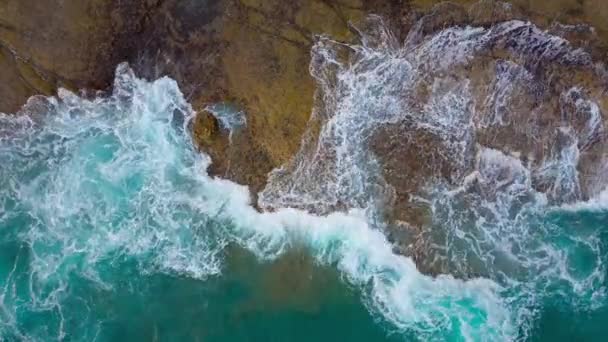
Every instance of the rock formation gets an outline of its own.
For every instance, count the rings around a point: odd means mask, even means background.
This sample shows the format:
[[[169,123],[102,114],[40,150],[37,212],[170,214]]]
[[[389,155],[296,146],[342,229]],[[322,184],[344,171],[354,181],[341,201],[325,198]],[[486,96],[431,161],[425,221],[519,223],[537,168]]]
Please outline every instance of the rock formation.
[[[604,70],[596,62],[604,58],[608,39],[608,7],[600,5],[601,0],[563,0],[557,1],[515,0],[509,3],[487,0],[444,3],[434,0],[204,0],[110,0],[66,1],[4,0],[0,7],[0,112],[16,112],[30,95],[54,93],[58,87],[105,91],[110,86],[116,64],[127,60],[141,76],[153,78],[166,74],[177,80],[198,114],[192,128],[196,144],[214,159],[210,172],[250,186],[253,194],[263,193],[259,206],[272,210],[277,204],[300,207],[317,212],[342,210],[371,199],[381,201],[382,213],[395,228],[390,233],[395,240],[416,243],[421,228],[430,222],[430,205],[417,200],[430,179],[438,179],[455,188],[479,165],[479,146],[510,153],[533,170],[532,185],[555,202],[585,199],[598,191],[597,178],[606,148],[602,120],[606,107]],[[303,200],[312,185],[294,183],[293,176],[299,169],[299,179],[330,183],[321,175],[310,173],[337,169],[331,162],[336,153],[313,157],[318,168],[298,169],[298,162],[310,162],[312,149],[323,150],[321,135],[336,108],[326,96],[332,90],[336,70],[314,68],[332,68],[320,53],[332,50],[341,61],[361,58],[344,46],[355,45],[378,49],[373,44],[393,45],[378,48],[408,55],[407,47],[430,45],[432,38],[450,59],[442,69],[436,51],[427,55],[419,49],[415,64],[420,75],[413,86],[394,90],[411,92],[395,97],[405,101],[396,109],[395,118],[367,132],[363,141],[377,162],[378,178],[365,184],[381,185],[365,189],[370,198],[359,198],[351,193],[332,193],[337,189],[323,186],[313,190],[326,196],[323,207]],[[409,116],[397,116],[402,108],[429,114],[427,106],[460,108],[473,116],[447,125],[472,124],[474,138],[453,137],[467,142],[458,153],[446,148],[445,137],[430,129],[421,129]],[[551,160],[563,158],[571,145],[581,162],[572,166],[581,176],[577,186],[556,177]],[[430,103],[464,89],[470,91],[470,103]],[[243,117],[243,126],[230,127],[213,106],[219,106]],[[452,38],[446,28],[463,28],[468,26],[480,28],[477,36]],[[268,174],[273,171],[273,181],[293,192],[288,197],[266,186]],[[454,44],[472,44],[476,46],[462,56],[449,49]],[[384,28],[366,18],[377,13]],[[373,35],[390,34],[390,41]],[[325,43],[333,45],[330,50],[319,49]]]

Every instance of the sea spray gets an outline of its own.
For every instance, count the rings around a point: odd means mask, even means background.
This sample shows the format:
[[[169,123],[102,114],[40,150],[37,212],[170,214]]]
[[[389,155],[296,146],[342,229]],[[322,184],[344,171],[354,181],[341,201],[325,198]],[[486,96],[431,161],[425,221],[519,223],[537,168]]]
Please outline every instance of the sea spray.
[[[205,283],[209,276],[222,272],[222,251],[230,241],[244,246],[262,259],[274,259],[291,248],[302,246],[312,254],[318,263],[336,267],[349,283],[362,289],[368,308],[390,322],[399,330],[429,339],[443,339],[449,336],[479,340],[509,339],[515,332],[508,309],[499,295],[500,287],[490,280],[476,279],[465,281],[445,275],[434,278],[420,274],[410,259],[395,254],[383,234],[368,225],[365,215],[357,211],[318,216],[294,209],[280,209],[274,212],[259,213],[251,205],[247,188],[222,179],[209,177],[204,172],[211,160],[191,147],[188,126],[193,113],[173,80],[165,78],[149,82],[136,78],[126,64],[118,66],[113,94],[88,100],[62,89],[56,98],[32,98],[19,115],[1,115],[0,168],[1,195],[0,228],[3,243],[17,243],[19,252],[9,272],[2,272],[2,334],[7,337],[39,340],[69,338],[79,324],[62,307],[76,298],[71,285],[75,277],[87,280],[110,292],[116,285],[110,274],[113,264],[134,263],[141,274],[158,273],[190,277]],[[27,325],[28,318],[38,314],[49,316],[46,325]]]
[[[598,190],[606,188],[607,180],[602,116],[599,104],[602,100],[603,65],[594,63],[590,54],[559,37],[522,20],[509,20],[485,27],[459,26],[433,28],[441,13],[433,11],[414,24],[404,42],[399,42],[380,16],[371,16],[357,29],[358,42],[347,43],[320,36],[312,49],[310,69],[318,87],[310,128],[299,151],[291,162],[271,172],[267,186],[260,194],[259,203],[262,208],[275,209],[287,206],[324,213],[351,208],[361,209],[374,227],[385,228],[385,222],[377,222],[386,209],[415,199],[425,207],[430,218],[413,229],[414,240],[399,241],[406,252],[416,255],[420,267],[429,272],[453,274],[461,278],[482,277],[491,279],[507,289],[500,293],[508,303],[520,338],[526,338],[533,329],[544,302],[561,300],[571,310],[595,310],[605,295],[605,251],[600,224],[590,231],[575,230],[565,221],[552,219],[551,213],[566,203],[578,203],[586,197],[596,198],[586,203],[596,205]],[[575,83],[556,84],[552,76],[565,70],[581,72],[599,83],[586,82],[587,89]],[[405,222],[396,229],[411,229],[412,222]],[[405,218],[425,216],[417,212]],[[392,177],[398,185],[394,185],[386,177]],[[399,190],[407,195],[396,198]]]
[[[267,263],[295,250],[304,250],[319,264],[339,271],[344,281],[361,292],[365,306],[402,339],[439,340],[510,340],[549,336],[563,326],[570,328],[563,336],[590,322],[601,322],[605,303],[605,188],[607,164],[604,157],[591,164],[594,177],[581,182],[581,164],[592,147],[601,150],[603,125],[593,92],[570,86],[559,91],[559,119],[547,124],[537,106],[523,112],[513,100],[546,101],[547,84],[538,78],[544,65],[591,66],[591,56],[529,23],[511,20],[488,27],[448,27],[428,34],[421,19],[401,45],[376,16],[367,30],[360,30],[362,44],[345,44],[323,36],[313,47],[311,71],[321,91],[312,116],[322,124],[319,138],[309,133],[293,163],[273,172],[258,204],[273,211],[260,213],[251,206],[247,187],[205,174],[210,158],[193,150],[189,135],[189,123],[194,114],[173,80],[164,78],[151,82],[138,79],[125,64],[118,67],[113,93],[87,99],[62,89],[56,98],[33,97],[18,115],[0,115],[0,281],[0,334],[8,340],[93,339],[112,328],[112,307],[146,289],[147,283],[131,284],[130,278],[167,276],[205,284],[227,275],[226,251],[236,243]],[[417,196],[430,207],[431,224],[421,227],[425,258],[416,261],[454,275],[427,276],[420,273],[411,259],[396,254],[382,232],[381,211],[394,200],[395,192],[383,176],[381,160],[368,147],[369,140],[382,126],[401,125],[404,141],[419,130],[435,138],[430,148],[447,158],[455,171],[443,179],[431,171]],[[462,71],[494,48],[513,58],[488,64],[491,81],[480,95],[473,79],[451,72]],[[492,139],[504,130],[514,138],[499,145]],[[118,300],[108,304],[101,298],[114,294]],[[557,325],[546,318],[552,315],[562,318]],[[94,284],[85,290],[76,283]],[[420,102],[420,88],[428,91]]]

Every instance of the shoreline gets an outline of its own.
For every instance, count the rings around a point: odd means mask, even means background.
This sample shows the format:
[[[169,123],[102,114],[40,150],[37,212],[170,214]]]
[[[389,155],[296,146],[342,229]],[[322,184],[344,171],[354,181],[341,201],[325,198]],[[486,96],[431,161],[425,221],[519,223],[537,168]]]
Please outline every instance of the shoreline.
[[[519,18],[534,20],[543,31],[560,36],[588,52],[594,62],[605,52],[605,29],[599,26],[596,37],[585,26],[567,27],[554,22],[556,9],[533,2],[528,9],[516,1],[506,12],[502,3],[490,1],[435,5],[435,1],[392,2],[374,1],[363,4],[358,1],[285,3],[280,1],[255,2],[212,0],[199,5],[192,1],[178,2],[169,0],[112,8],[107,5],[90,12],[89,7],[60,8],[67,21],[72,12],[86,11],[87,15],[76,27],[62,27],[61,20],[50,29],[68,30],[66,44],[73,45],[92,38],[101,42],[98,47],[86,45],[82,53],[69,56],[82,61],[72,69],[52,59],[48,61],[39,56],[48,46],[40,43],[39,51],[15,45],[20,42],[36,44],[36,40],[21,42],[18,37],[21,28],[2,17],[24,8],[12,5],[0,10],[0,42],[11,51],[13,63],[19,63],[17,78],[27,83],[25,92],[53,93],[58,86],[90,89],[107,88],[116,62],[129,61],[137,74],[149,79],[166,74],[177,81],[198,114],[192,129],[197,148],[209,154],[213,161],[209,173],[250,187],[254,206],[260,210],[257,195],[266,188],[269,174],[282,166],[288,171],[300,153],[305,159],[318,140],[328,116],[323,110],[322,90],[310,74],[310,51],[315,43],[314,34],[325,34],[341,42],[358,42],[362,34],[349,21],[361,23],[373,11],[385,16],[387,28],[401,45],[411,30],[423,22],[420,33],[431,36],[446,27],[463,27],[471,24],[488,30],[500,23]],[[388,235],[395,239],[397,250],[407,250],[407,245],[416,241],[431,219],[428,206],[414,203],[411,196],[418,196],[428,178],[443,178],[451,186],[458,187],[463,175],[453,176],[460,165],[454,166],[451,161],[438,159],[439,166],[425,164],[425,160],[436,158],[437,137],[419,132],[409,143],[392,138],[408,136],[411,126],[387,125],[375,133],[369,147],[378,159],[383,177],[392,192],[381,211],[389,226]],[[591,95],[598,96],[605,84],[590,72],[551,64],[546,76],[540,71],[539,79],[556,93],[578,82],[589,86]],[[233,134],[204,109],[208,104],[235,104],[246,114],[247,126]],[[479,134],[484,146],[541,156],[547,153],[501,136],[499,130]],[[480,72],[472,74],[478,90],[493,77],[490,73],[498,58],[516,62],[521,56],[511,56],[503,49],[489,50],[488,55],[479,57]],[[549,99],[542,115],[548,131],[556,99]],[[469,151],[463,173],[472,172],[477,152]],[[337,199],[330,211],[349,209],[348,197]],[[414,98],[426,100],[431,89],[422,85]],[[523,113],[534,107],[536,99],[529,99],[529,103],[514,108]],[[550,72],[572,76],[556,84]],[[566,22],[576,22],[578,12],[572,11],[563,17]],[[73,50],[59,52],[60,46],[49,55],[60,59]],[[418,246],[413,258],[424,259],[424,248]],[[304,209],[318,213],[330,212],[326,209],[313,206]],[[583,162],[595,164],[592,150]],[[590,14],[582,8],[578,16],[586,19]],[[470,65],[453,73],[470,73]],[[82,27],[94,28],[92,33],[82,32]],[[31,23],[23,23],[26,30],[32,30]],[[310,147],[302,146],[305,139],[310,140]],[[541,184],[538,188],[544,192],[548,186]],[[602,110],[608,103],[599,102]],[[588,191],[580,191],[584,199]]]

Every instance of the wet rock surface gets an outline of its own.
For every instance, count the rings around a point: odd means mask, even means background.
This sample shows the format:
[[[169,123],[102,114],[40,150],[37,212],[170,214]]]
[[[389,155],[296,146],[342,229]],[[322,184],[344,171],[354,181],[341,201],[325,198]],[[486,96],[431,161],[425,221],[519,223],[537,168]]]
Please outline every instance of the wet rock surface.
[[[466,268],[451,264],[450,256],[466,234],[476,235],[487,221],[498,227],[505,224],[518,227],[517,216],[528,206],[544,203],[558,205],[588,200],[606,189],[606,137],[604,123],[606,116],[606,72],[600,56],[599,37],[590,38],[582,27],[554,25],[546,31],[531,23],[517,20],[502,21],[475,32],[464,33],[459,29],[434,29],[444,16],[451,23],[458,19],[461,26],[489,20],[469,15],[454,17],[456,11],[446,6],[438,6],[419,21],[405,43],[405,51],[413,40],[422,54],[422,76],[416,78],[413,93],[403,95],[414,100],[415,105],[404,105],[404,120],[384,125],[375,132],[369,144],[383,167],[384,180],[395,188],[396,196],[390,215],[397,222],[389,230],[403,252],[412,255],[421,269],[431,273],[447,272],[467,276],[486,273],[470,259]],[[443,113],[445,122],[431,122],[438,111]],[[505,13],[503,18],[518,18],[514,13]],[[413,232],[404,238],[403,227]],[[436,199],[437,192],[442,192],[440,201]],[[419,230],[419,238],[411,237]],[[432,47],[426,53],[425,44]]]
[[[462,123],[470,136],[451,136],[452,141],[465,141],[456,155],[438,131],[419,126],[410,117],[391,119],[365,132],[364,147],[372,154],[359,156],[365,160],[374,157],[379,177],[365,180],[374,186],[365,189],[382,208],[382,215],[391,223],[387,229],[402,251],[424,260],[424,227],[432,223],[432,207],[424,197],[430,181],[439,181],[453,187],[461,186],[465,177],[477,169],[480,146],[511,154],[532,170],[532,186],[556,203],[587,199],[601,190],[606,171],[606,139],[602,122],[607,108],[605,71],[599,62],[605,58],[608,39],[608,7],[599,0],[525,1],[457,1],[439,4],[434,0],[315,0],[281,1],[240,0],[56,1],[49,2],[4,0],[0,7],[0,112],[16,112],[29,97],[35,94],[53,94],[57,88],[108,90],[117,64],[127,60],[139,74],[152,79],[166,74],[177,80],[198,114],[192,128],[196,144],[214,159],[209,172],[250,186],[253,195],[264,191],[260,207],[271,210],[277,204],[298,207],[320,213],[366,204],[373,199],[334,191],[321,171],[335,172],[336,151],[324,150],[324,140],[319,138],[336,108],[326,95],[334,90],[335,73],[315,74],[315,45],[330,36],[333,44],[367,45],[373,51],[381,42],[394,51],[418,47],[435,38],[441,51],[417,51],[418,78],[406,94],[396,95],[408,111],[424,113],[439,100],[464,89],[470,92],[468,103],[445,103],[446,109],[459,105],[467,116]],[[235,133],[223,125],[207,106],[224,102],[243,109],[247,124]],[[480,31],[460,40],[448,38],[446,28],[460,28],[477,27]],[[575,158],[570,174],[577,179],[561,179],[555,166],[566,158]],[[267,183],[268,175],[273,169],[275,186],[292,191],[289,196],[273,193]],[[372,12],[381,16],[385,31],[366,19]],[[335,57],[346,62],[354,53],[341,46]],[[330,200],[319,206],[319,199],[302,198],[311,193],[324,193]],[[470,44],[470,50],[454,52],[454,44]],[[429,264],[427,272],[443,269]],[[315,167],[300,168],[313,160]],[[291,181],[297,170],[299,183]]]

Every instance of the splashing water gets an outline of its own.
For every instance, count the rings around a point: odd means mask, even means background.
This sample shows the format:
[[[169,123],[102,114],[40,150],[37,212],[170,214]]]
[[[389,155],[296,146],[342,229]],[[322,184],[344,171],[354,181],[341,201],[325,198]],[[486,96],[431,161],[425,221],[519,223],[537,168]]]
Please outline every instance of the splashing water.
[[[126,263],[134,263],[138,273],[186,276],[205,282],[211,276],[222,272],[222,252],[229,243],[238,243],[263,259],[274,259],[294,246],[304,246],[320,264],[336,266],[348,283],[362,288],[367,306],[400,329],[431,338],[469,334],[474,339],[504,338],[513,333],[508,312],[498,295],[499,287],[491,281],[481,279],[462,281],[449,276],[433,278],[420,274],[411,260],[394,254],[382,233],[371,228],[359,212],[315,216],[293,209],[283,209],[273,213],[258,213],[249,204],[248,189],[225,180],[209,178],[204,171],[210,160],[192,149],[186,129],[192,112],[173,81],[165,77],[150,83],[136,78],[125,64],[118,68],[113,95],[89,100],[63,90],[54,98],[32,98],[20,116],[2,116],[0,153],[1,193],[0,229],[3,244],[17,244],[17,251],[11,267],[2,270],[1,329],[3,336],[35,340],[74,338],[80,321],[62,307],[82,294],[72,293],[72,283],[76,278],[90,282],[106,291],[112,291],[118,281],[111,276],[112,269]],[[30,317],[47,314],[45,325],[27,324]]]
[[[360,32],[360,44],[346,44],[322,36],[312,50],[311,72],[319,87],[312,119],[311,134],[307,135],[301,149],[291,163],[271,173],[268,184],[260,196],[260,205],[265,208],[296,207],[323,213],[343,208],[361,208],[371,222],[382,229],[386,225],[379,220],[385,207],[414,198],[426,206],[431,220],[421,226],[416,240],[406,247],[406,253],[419,254],[420,266],[433,272],[453,274],[465,278],[482,276],[505,287],[501,294],[508,304],[520,338],[530,337],[545,301],[561,301],[571,311],[594,312],[605,306],[606,256],[601,208],[608,180],[603,120],[598,103],[604,99],[602,89],[584,89],[579,84],[549,85],[554,74],[575,69],[603,80],[603,66],[594,64],[587,52],[571,46],[566,40],[543,31],[530,23],[516,20],[502,22],[490,27],[449,27],[429,33],[425,28],[430,15],[416,23],[403,43],[399,43],[379,17],[371,16]],[[396,199],[396,190],[385,176],[400,180],[396,173],[413,170],[419,174],[404,174],[402,178],[420,178],[409,199]],[[564,209],[573,208],[572,203],[578,203],[574,208],[593,206],[598,216],[588,226],[580,227],[562,214]],[[400,166],[388,172],[382,168],[393,162]],[[421,168],[407,168],[409,164],[423,164]],[[381,154],[373,153],[379,144]]]
[[[602,126],[596,105],[572,87],[561,96],[564,112],[587,118],[580,127],[560,127],[556,146],[535,163],[525,163],[512,152],[478,144],[484,129],[508,126],[513,120],[510,100],[519,89],[512,84],[534,78],[526,69],[510,61],[499,62],[489,96],[483,97],[485,115],[476,110],[473,81],[465,78],[447,83],[443,73],[474,58],[475,54],[498,40],[520,54],[531,54],[538,59],[585,64],[588,56],[526,23],[514,21],[488,28],[449,28],[427,38],[414,29],[402,47],[382,24],[362,35],[362,45],[345,45],[323,37],[314,47],[311,70],[321,89],[313,117],[322,123],[318,139],[310,134],[292,164],[272,173],[268,187],[260,194],[260,206],[276,210],[259,214],[250,204],[248,188],[205,174],[210,158],[193,150],[188,131],[193,112],[173,80],[165,78],[150,82],[136,78],[126,64],[118,66],[113,94],[87,99],[62,89],[56,98],[33,97],[18,115],[0,115],[0,336],[8,340],[85,340],[104,339],[116,318],[105,297],[130,298],[150,289],[132,279],[168,276],[206,284],[228,275],[230,246],[241,246],[263,262],[271,262],[294,250],[304,249],[319,265],[337,270],[343,281],[361,292],[361,302],[400,339],[493,341],[523,339],[544,333],[546,312],[578,312],[585,318],[605,309],[605,212],[601,195],[578,205],[558,203],[566,195],[580,201],[587,188],[580,184],[577,165]],[[411,259],[394,253],[378,222],[380,209],[394,200],[395,192],[381,173],[381,161],[366,145],[380,126],[405,124],[408,129],[429,131],[438,137],[436,148],[451,156],[457,171],[447,180],[431,174],[421,193],[432,212],[432,221],[422,229],[430,262],[463,278],[448,275],[428,276],[420,273]],[[428,101],[418,102],[416,85],[428,85]],[[89,284],[88,291],[76,286],[77,281]],[[344,49],[352,53],[350,61],[343,60]],[[155,293],[144,299],[154,306]],[[594,184],[606,181],[599,175]]]

